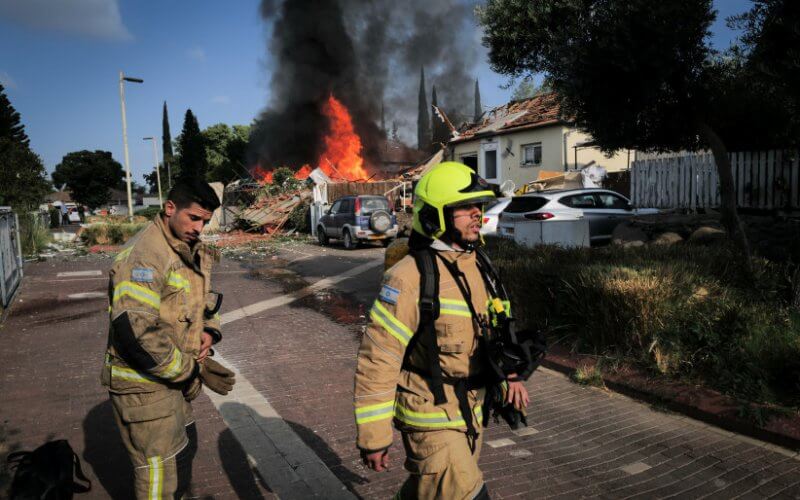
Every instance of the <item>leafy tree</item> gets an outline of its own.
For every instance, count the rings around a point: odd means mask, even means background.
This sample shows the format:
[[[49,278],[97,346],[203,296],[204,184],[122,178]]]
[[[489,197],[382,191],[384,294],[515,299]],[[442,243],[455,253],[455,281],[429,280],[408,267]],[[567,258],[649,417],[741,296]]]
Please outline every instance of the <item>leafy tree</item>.
[[[421,68],[418,104],[418,120],[417,124],[418,140],[418,149],[423,150],[429,149],[431,141],[430,119],[429,119],[425,87],[424,68]]]
[[[246,151],[249,140],[250,126],[240,125],[229,126],[221,123],[207,128],[202,132],[205,143],[209,171],[206,178],[210,182],[220,181],[226,184],[238,178],[244,169]]]
[[[46,173],[40,158],[30,150],[28,137],[25,132],[20,116],[4,93],[4,88],[0,84],[0,205],[9,205],[15,208],[26,210],[33,208],[41,202],[44,196],[51,188],[49,183],[46,179]]]
[[[483,112],[479,87],[478,79],[475,80],[474,103],[474,108],[473,121],[478,122],[482,116]]]
[[[178,163],[179,167],[179,171],[178,175],[182,178],[196,177],[205,178],[208,171],[208,163],[203,135],[201,134],[198,121],[190,109],[186,112],[182,131],[178,141],[178,152],[180,156]]]
[[[165,169],[168,173],[172,173],[175,179],[175,172],[171,171],[174,164],[172,142],[166,101],[165,100],[163,106],[162,129],[162,156]],[[166,177],[162,177],[162,190],[168,189],[171,185],[171,179],[166,183],[163,182]],[[154,181],[155,179],[155,173],[152,174]]]
[[[148,188],[149,193],[158,195],[158,186],[155,169],[147,174],[143,174],[143,178]],[[159,166],[159,171],[161,182],[162,195],[165,197],[169,189],[167,173],[166,168],[162,162]]]
[[[724,110],[727,120],[739,107],[723,110],[721,106],[730,102],[730,95],[720,96],[720,88],[736,88],[732,81],[742,76],[736,72],[721,71],[708,44],[709,28],[715,17],[711,0],[611,0],[603,2],[588,0],[543,0],[532,3],[520,0],[488,0],[486,7],[479,10],[479,18],[485,29],[484,43],[490,50],[490,62],[494,70],[515,77],[544,73],[560,97],[564,115],[572,117],[576,125],[591,134],[602,150],[609,152],[624,148],[646,151],[693,150],[710,146],[719,172],[723,222],[729,234],[745,255],[749,256],[748,243],[738,216],[732,174],[726,146],[733,128],[749,127],[744,115],[727,124],[722,118]]]
[[[100,207],[110,200],[110,188],[120,188],[124,187],[125,174],[120,163],[113,159],[111,152],[82,150],[82,151],[68,153],[56,167],[52,175],[53,182],[57,185],[65,184],[72,193],[72,197],[75,201],[92,209]]]
[[[45,179],[46,173],[45,169],[40,158],[25,145],[6,137],[0,137],[0,205],[10,205],[16,209],[25,210],[33,209],[41,203],[44,197],[52,188],[49,182]]]
[[[537,86],[532,78],[524,78],[515,88],[511,96],[511,100],[515,101],[518,100],[528,99],[544,93],[550,92],[552,90],[549,83],[545,80],[541,85]]]
[[[11,104],[4,92],[4,87],[0,83],[0,138],[6,138],[19,143],[27,147],[29,146],[29,140],[24,130],[24,126],[21,122],[20,115]]]
[[[800,142],[800,62],[798,62],[798,47],[800,47],[800,3],[790,0],[754,0],[752,9],[744,14],[729,19],[729,26],[743,30],[741,45],[735,48],[742,50],[742,57],[733,59],[745,59],[744,64],[750,74],[749,82],[757,82],[758,87],[755,91],[768,93],[770,102],[776,103],[777,107],[785,110],[788,124],[770,133],[778,133],[784,145],[789,144],[795,146]]]

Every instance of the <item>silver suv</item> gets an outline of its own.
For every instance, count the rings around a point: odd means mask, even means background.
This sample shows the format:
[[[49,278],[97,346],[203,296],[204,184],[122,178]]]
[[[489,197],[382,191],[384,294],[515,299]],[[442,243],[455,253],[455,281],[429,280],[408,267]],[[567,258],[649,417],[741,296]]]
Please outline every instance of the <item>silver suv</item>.
[[[591,242],[609,241],[616,226],[625,219],[634,215],[658,213],[658,209],[634,209],[628,199],[616,192],[598,188],[588,189],[579,189],[543,191],[514,197],[501,214],[498,224],[498,234],[502,236],[513,237],[515,223],[527,221],[572,220],[583,218],[588,220]]]
[[[395,216],[386,197],[373,195],[359,195],[357,196],[346,196],[336,200],[328,211],[320,219],[317,226],[317,232],[318,240],[321,245],[327,245],[331,238],[341,239],[345,248],[352,249],[356,247],[360,241],[380,241],[384,246],[388,246],[396,237],[398,232],[398,224]]]

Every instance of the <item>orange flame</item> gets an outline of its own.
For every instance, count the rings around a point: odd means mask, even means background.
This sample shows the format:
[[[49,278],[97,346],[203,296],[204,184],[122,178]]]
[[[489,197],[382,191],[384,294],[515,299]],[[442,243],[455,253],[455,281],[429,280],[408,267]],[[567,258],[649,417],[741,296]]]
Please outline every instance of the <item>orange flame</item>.
[[[320,169],[333,180],[343,181],[362,181],[367,180],[369,176],[364,167],[364,160],[361,154],[363,148],[360,138],[355,131],[350,113],[344,105],[331,94],[322,109],[323,115],[327,117],[329,124],[329,130],[323,140],[324,149],[317,162]],[[266,171],[258,164],[253,170],[252,174],[261,184],[272,183],[273,179],[272,169]],[[300,180],[307,179],[312,170],[311,165],[305,164],[293,175]]]
[[[323,109],[323,113],[329,120],[330,131],[324,139],[325,149],[318,162],[320,169],[333,179],[353,181],[367,179],[368,175],[363,166],[364,161],[361,155],[362,145],[360,138],[355,132],[351,117],[346,107],[331,94]]]

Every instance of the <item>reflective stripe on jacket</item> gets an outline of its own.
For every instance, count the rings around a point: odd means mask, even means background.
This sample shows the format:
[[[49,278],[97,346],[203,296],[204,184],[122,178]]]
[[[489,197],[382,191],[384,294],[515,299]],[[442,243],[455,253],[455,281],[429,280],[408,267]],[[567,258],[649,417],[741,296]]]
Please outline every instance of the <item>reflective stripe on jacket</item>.
[[[152,392],[176,386],[187,380],[194,371],[204,326],[219,328],[219,318],[204,318],[204,311],[210,286],[210,273],[214,255],[200,242],[192,248],[175,238],[159,216],[136,235],[116,257],[109,274],[110,326],[108,344],[100,382],[116,393]],[[126,313],[130,328],[115,329],[113,322]]]
[[[381,290],[370,311],[370,320],[359,349],[355,380],[355,416],[357,427],[357,447],[366,450],[380,450],[392,443],[392,421],[401,429],[419,430],[454,429],[466,431],[453,386],[448,384],[444,386],[447,403],[435,407],[427,381],[420,375],[401,369],[406,349],[418,328],[419,312],[420,275],[413,257],[409,255],[385,272]],[[478,353],[478,340],[480,330],[472,318],[467,304],[451,274],[437,258],[440,276],[439,289],[440,315],[434,324],[440,351],[440,361],[444,377],[460,378],[480,374],[481,368]],[[472,298],[473,307],[478,312],[486,311],[488,296],[473,253],[443,251],[439,254],[456,265],[465,274]],[[480,428],[483,389],[468,392],[476,428]],[[409,363],[415,368],[427,371],[426,354],[418,347],[410,354]]]

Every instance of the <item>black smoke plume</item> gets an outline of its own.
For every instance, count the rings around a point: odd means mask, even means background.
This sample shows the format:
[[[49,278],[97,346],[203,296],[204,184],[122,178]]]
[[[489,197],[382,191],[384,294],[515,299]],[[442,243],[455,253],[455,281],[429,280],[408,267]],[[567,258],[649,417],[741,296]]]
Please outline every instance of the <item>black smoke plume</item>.
[[[480,40],[472,0],[262,0],[261,15],[273,28],[269,49],[272,61],[271,99],[266,110],[257,118],[251,138],[251,161],[267,168],[285,165],[295,168],[307,163],[315,167],[329,123],[320,111],[331,92],[349,108],[357,132],[362,140],[367,165],[377,165],[383,134],[378,125],[381,117],[381,105],[385,106],[387,121],[399,123],[401,137],[410,143],[416,135],[418,77],[421,66],[425,68],[428,89],[436,85],[442,107],[452,114],[451,121],[458,123],[472,116],[474,71],[479,52]]]

